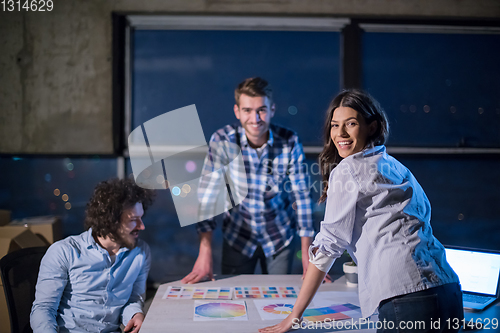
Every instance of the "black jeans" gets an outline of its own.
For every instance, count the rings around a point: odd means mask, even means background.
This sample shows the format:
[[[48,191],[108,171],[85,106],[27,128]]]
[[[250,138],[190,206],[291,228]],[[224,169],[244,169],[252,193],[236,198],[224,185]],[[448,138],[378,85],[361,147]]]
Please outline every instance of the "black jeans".
[[[255,269],[258,261],[260,261],[261,269],[263,274],[290,274],[292,269],[293,258],[295,246],[293,241],[286,247],[271,256],[266,258],[263,250],[261,246],[258,246],[253,256],[252,257],[248,257],[239,252],[234,249],[224,240],[223,242],[222,259],[221,270],[223,275],[250,274],[254,274]]]
[[[394,297],[381,302],[379,306],[379,325],[376,333],[431,332],[458,332],[461,326],[463,317],[463,309],[462,292],[459,283],[451,283],[440,286],[412,293]]]

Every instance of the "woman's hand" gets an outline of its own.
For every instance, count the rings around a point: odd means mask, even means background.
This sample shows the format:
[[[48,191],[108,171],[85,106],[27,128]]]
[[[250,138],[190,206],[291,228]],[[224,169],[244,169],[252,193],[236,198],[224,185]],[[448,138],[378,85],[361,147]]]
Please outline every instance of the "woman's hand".
[[[300,323],[300,319],[295,317],[291,314],[281,322],[279,324],[267,327],[259,330],[260,333],[282,333],[287,332],[295,325],[299,325]]]

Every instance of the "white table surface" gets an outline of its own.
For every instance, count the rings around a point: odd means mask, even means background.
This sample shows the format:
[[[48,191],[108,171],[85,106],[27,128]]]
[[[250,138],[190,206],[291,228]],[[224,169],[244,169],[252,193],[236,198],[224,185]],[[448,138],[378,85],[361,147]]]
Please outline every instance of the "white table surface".
[[[247,309],[248,321],[193,321],[194,305],[195,300],[173,300],[161,299],[169,286],[182,286],[179,280],[164,284],[159,287],[148,311],[140,333],[188,332],[219,333],[250,332],[258,332],[258,329],[278,323],[281,320],[262,320],[252,299],[245,299]],[[197,287],[224,287],[247,286],[301,286],[302,282],[301,275],[240,275],[235,277],[222,278],[215,281],[205,282],[196,284]],[[338,278],[332,283],[325,283],[321,285],[319,291],[357,291],[357,287],[347,287],[344,276]],[[349,330],[349,332],[356,332],[371,333],[377,331],[373,329],[363,329],[361,330]],[[314,332],[347,331],[332,329],[315,329]],[[370,320],[377,322],[377,316],[372,316]],[[311,331],[305,328],[294,332]]]

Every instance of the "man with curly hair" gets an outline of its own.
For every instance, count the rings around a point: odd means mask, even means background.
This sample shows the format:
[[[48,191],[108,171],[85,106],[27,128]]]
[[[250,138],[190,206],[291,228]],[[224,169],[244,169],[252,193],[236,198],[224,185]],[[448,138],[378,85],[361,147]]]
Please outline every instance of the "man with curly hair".
[[[133,180],[127,179],[121,180],[115,179],[98,184],[87,206],[85,225],[88,230],[77,236],[68,237],[51,245],[42,259],[36,289],[36,298],[31,311],[31,326],[34,333],[65,332],[120,332],[120,323],[124,323],[126,332],[138,333],[144,319],[143,308],[143,295],[146,289],[146,281],[151,263],[149,246],[138,238],[139,232],[145,228],[142,218],[146,209],[152,204],[153,192],[137,186]]]

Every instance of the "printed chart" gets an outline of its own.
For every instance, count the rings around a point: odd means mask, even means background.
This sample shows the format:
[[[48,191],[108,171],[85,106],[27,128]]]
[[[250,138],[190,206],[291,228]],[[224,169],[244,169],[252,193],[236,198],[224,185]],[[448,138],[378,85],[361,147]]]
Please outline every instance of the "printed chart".
[[[212,302],[202,301],[196,300],[194,304],[194,321],[203,321],[226,320],[230,320],[247,321],[248,319],[246,308],[246,305],[244,301],[226,302]]]
[[[297,298],[299,290],[297,287],[284,287],[254,286],[245,286],[241,287],[235,287],[234,289],[235,299],[256,298]]]
[[[326,307],[306,309],[303,315],[303,319],[310,322],[322,322],[328,319],[332,321],[337,320],[341,320],[355,318],[361,318],[361,312],[359,307],[350,303],[346,303],[344,304],[334,304]]]
[[[283,319],[287,317],[291,312],[295,303],[295,299],[280,300],[270,299],[255,299],[254,302],[255,306],[257,309],[262,320],[270,320]]]
[[[225,287],[217,288],[210,288],[188,287],[181,287],[169,286],[162,298],[163,299],[219,299],[228,300],[232,299],[232,288],[223,288]]]

